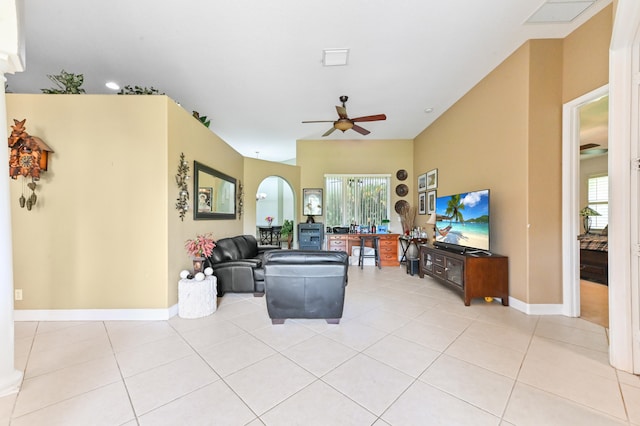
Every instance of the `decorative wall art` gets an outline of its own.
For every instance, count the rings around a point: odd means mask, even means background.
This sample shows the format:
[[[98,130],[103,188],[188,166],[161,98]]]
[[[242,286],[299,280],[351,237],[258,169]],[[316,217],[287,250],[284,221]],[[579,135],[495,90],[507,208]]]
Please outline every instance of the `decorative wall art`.
[[[9,174],[12,179],[17,179],[19,175],[23,177],[23,193],[19,199],[20,207],[26,207],[30,211],[37,201],[37,197],[35,192],[36,186],[36,182],[40,180],[40,173],[48,170],[48,155],[54,151],[41,139],[37,137],[31,136],[27,133],[25,125],[26,119],[19,121],[15,119],[12,127],[12,132],[8,139],[8,145],[10,149],[9,164]],[[33,192],[27,199],[24,195],[24,188],[26,186]],[[31,182],[25,182],[30,176]]]
[[[322,189],[310,188],[304,188],[303,191],[303,215],[307,215],[307,223],[313,223],[314,221],[313,216],[322,216],[323,212],[322,206],[323,200],[323,196]]]
[[[199,187],[198,192],[198,200],[197,198],[198,206],[198,212],[212,212],[213,187]]]
[[[425,215],[427,207],[426,206],[426,192],[421,192],[423,193],[419,193],[418,212],[421,215]]]
[[[426,191],[427,187],[427,174],[423,174],[418,176],[417,184],[418,188],[418,192],[422,192]]]
[[[432,191],[427,192],[427,214],[431,214],[435,212],[436,202],[436,191],[434,190]]]
[[[438,185],[438,182],[437,169],[434,169],[426,173],[426,188],[427,190],[436,189]]]
[[[176,175],[176,183],[179,189],[179,194],[175,206],[179,213],[179,218],[183,221],[189,206],[188,204],[189,196],[188,186],[187,181],[189,178],[188,174],[189,172],[189,167],[188,163],[185,159],[184,153],[181,153],[180,158],[178,169],[178,173]]]
[[[401,184],[397,185],[395,190],[397,195],[401,197],[403,197],[407,195],[409,191],[408,186],[405,184]]]

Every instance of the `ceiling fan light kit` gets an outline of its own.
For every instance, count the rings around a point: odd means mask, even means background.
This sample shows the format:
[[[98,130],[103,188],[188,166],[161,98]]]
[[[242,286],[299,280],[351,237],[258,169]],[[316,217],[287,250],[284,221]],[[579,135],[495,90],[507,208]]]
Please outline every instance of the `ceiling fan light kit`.
[[[325,137],[333,133],[336,129],[344,132],[351,129],[363,135],[367,135],[371,132],[354,123],[358,122],[377,121],[386,120],[386,114],[380,114],[358,117],[352,119],[348,117],[345,104],[348,100],[348,96],[343,95],[339,98],[343,106],[336,106],[336,110],[339,116],[338,120],[324,120],[304,121],[301,123],[311,123],[332,122],[334,126],[321,136]]]

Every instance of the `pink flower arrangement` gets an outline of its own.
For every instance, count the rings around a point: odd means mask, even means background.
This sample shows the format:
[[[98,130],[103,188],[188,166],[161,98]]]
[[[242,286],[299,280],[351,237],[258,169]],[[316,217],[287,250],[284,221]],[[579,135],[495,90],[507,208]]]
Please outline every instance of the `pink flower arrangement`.
[[[271,223],[274,219],[274,217],[268,216],[265,218],[266,222]]]
[[[202,235],[198,235],[195,239],[186,240],[185,247],[189,255],[195,257],[210,257],[213,250],[216,246],[215,240],[211,236],[211,234],[206,234]]]

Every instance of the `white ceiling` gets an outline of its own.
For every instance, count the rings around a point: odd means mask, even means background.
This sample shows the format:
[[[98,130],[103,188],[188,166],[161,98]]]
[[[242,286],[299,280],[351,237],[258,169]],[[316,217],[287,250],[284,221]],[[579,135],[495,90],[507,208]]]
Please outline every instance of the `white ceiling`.
[[[23,5],[26,45],[26,71],[8,76],[8,90],[15,93],[37,93],[54,85],[45,75],[65,71],[84,75],[86,93],[114,93],[104,86],[108,80],[124,85],[153,86],[177,101],[188,111],[196,110],[212,119],[210,128],[244,156],[282,162],[294,158],[297,139],[319,139],[332,123],[302,124],[302,120],[332,120],[337,118],[335,109],[340,95],[349,95],[347,109],[350,117],[385,113],[388,120],[361,124],[372,133],[364,137],[353,131],[335,132],[328,139],[412,139],[523,43],[534,38],[563,38],[612,1],[598,0],[590,6],[583,0],[551,0],[554,6],[588,7],[570,23],[525,23],[544,4],[544,0],[327,0],[320,2],[293,0],[182,0],[121,0],[99,1],[73,0],[25,0]],[[349,48],[348,66],[322,67],[322,53],[327,48]]]

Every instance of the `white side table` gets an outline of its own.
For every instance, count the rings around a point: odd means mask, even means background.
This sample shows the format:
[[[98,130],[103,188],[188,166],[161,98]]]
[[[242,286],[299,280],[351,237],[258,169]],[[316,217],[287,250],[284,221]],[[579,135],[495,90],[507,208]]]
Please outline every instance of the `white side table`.
[[[204,281],[197,281],[193,279],[181,279],[179,282],[179,292],[178,315],[182,318],[188,318],[190,319],[203,317],[211,314],[216,311],[217,305],[217,279],[214,275],[205,277]]]

